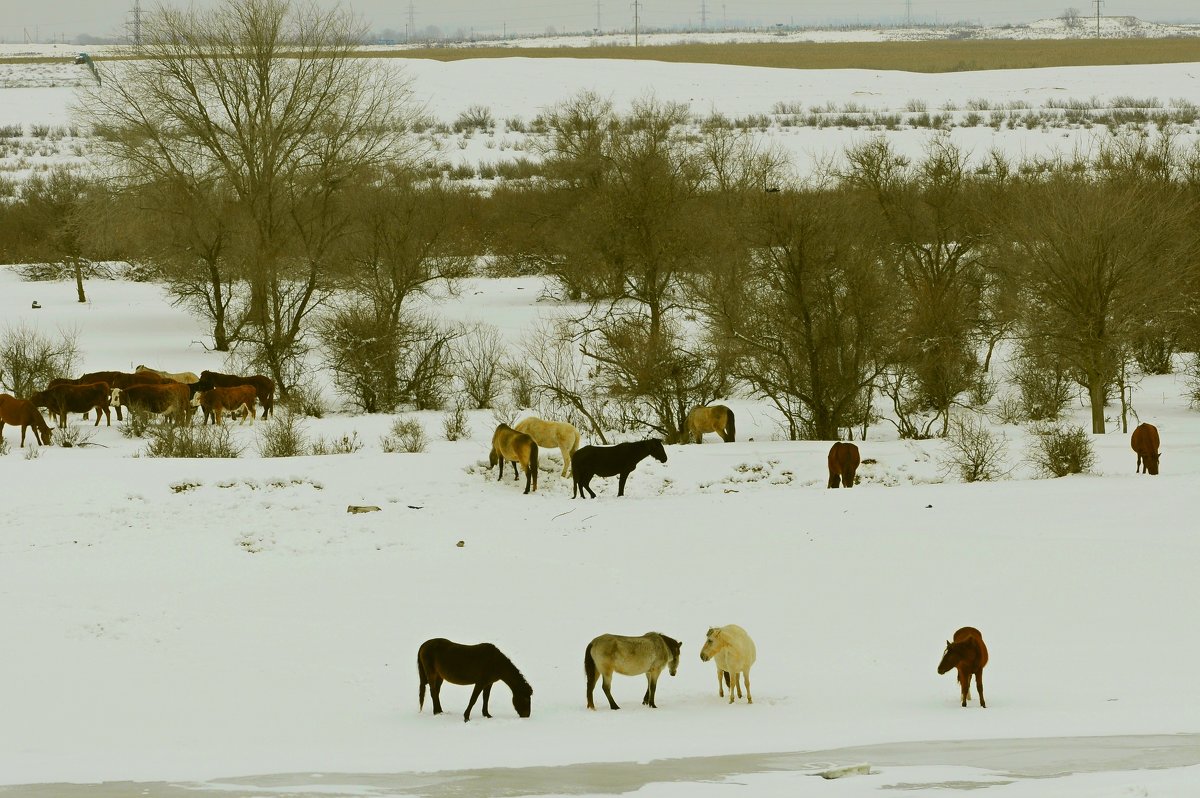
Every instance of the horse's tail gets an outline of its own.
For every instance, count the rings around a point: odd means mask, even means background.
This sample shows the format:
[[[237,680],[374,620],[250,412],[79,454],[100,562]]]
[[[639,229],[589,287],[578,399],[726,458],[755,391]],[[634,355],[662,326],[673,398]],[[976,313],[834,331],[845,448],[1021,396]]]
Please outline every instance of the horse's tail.
[[[589,687],[593,685],[597,677],[596,665],[592,657],[592,651],[593,641],[588,644],[585,650],[584,665],[585,673]]]
[[[529,460],[529,466],[531,474],[535,474],[534,478],[536,481],[536,475],[538,468],[538,450],[539,448],[536,442],[533,442],[531,437]]]
[[[726,406],[727,422],[726,429],[728,437],[726,442],[735,442],[736,431],[735,424],[735,415],[733,410],[727,407]]]
[[[419,711],[423,711],[423,704],[425,699],[426,689],[428,682],[428,678],[420,657],[420,654],[418,653],[417,663],[420,683],[419,688]]]

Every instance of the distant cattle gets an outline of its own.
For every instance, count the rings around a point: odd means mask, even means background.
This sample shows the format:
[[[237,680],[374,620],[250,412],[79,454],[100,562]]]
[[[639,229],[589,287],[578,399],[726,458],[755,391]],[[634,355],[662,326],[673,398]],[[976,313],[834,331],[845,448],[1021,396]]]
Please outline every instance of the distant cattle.
[[[275,382],[268,377],[260,375],[242,376],[226,374],[205,370],[201,372],[199,380],[189,386],[192,395],[202,391],[206,391],[216,387],[235,387],[241,385],[250,385],[255,388],[257,400],[263,408],[263,420],[273,413]]]
[[[1141,472],[1144,466],[1144,473],[1151,475],[1158,475],[1160,455],[1159,449],[1160,445],[1159,433],[1155,426],[1147,423],[1142,423],[1133,432],[1131,438],[1131,447],[1137,455],[1137,464],[1135,468],[1135,473]]]
[[[42,391],[34,393],[29,399],[38,407],[46,407],[57,420],[59,428],[66,429],[68,414],[77,412],[86,414],[95,409],[96,415],[94,426],[98,426],[102,413],[107,425],[111,426],[110,402],[111,390],[107,383],[99,382],[83,385],[64,383],[53,384]]]
[[[51,430],[33,402],[29,400],[19,399],[7,394],[0,394],[0,439],[2,439],[3,428],[6,424],[21,427],[21,446],[25,446],[26,432],[29,427],[33,427],[35,440],[42,445],[51,445]]]
[[[222,415],[225,411],[235,412],[243,409],[246,415],[238,422],[243,424],[247,416],[253,426],[256,410],[256,390],[251,384],[225,388],[219,387],[197,392],[191,401],[192,406],[204,409],[204,419],[212,418],[215,425],[223,424]]]
[[[123,389],[114,387],[110,401],[113,406],[129,408],[157,415],[164,415],[180,424],[186,420],[190,402],[190,393],[187,385],[171,381],[161,384],[150,384],[132,385]]]
[[[831,448],[827,457],[829,475],[827,488],[837,488],[841,487],[850,488],[854,486],[857,468],[860,464],[860,454],[857,446],[853,443],[835,442]]]
[[[71,379],[59,379],[51,380],[48,387],[53,387],[59,384],[68,384],[81,385],[102,382],[106,383],[112,388],[124,389],[132,385],[143,384],[161,384],[173,381],[153,373],[129,373],[117,371],[99,371],[85,374],[77,378]],[[116,410],[118,421],[123,419],[121,407],[114,402],[112,405]]]
[[[135,372],[141,374],[150,373],[178,382],[189,384],[195,383],[199,381],[199,377],[195,374],[191,372],[187,372],[171,373],[151,368],[144,365],[140,365],[136,367]]]

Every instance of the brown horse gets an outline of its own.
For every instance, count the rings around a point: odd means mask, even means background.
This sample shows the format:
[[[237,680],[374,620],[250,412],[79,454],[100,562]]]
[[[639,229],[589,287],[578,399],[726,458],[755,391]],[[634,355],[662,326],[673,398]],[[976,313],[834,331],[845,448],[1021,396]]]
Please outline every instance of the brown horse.
[[[440,690],[443,682],[461,685],[473,684],[474,688],[464,715],[464,722],[469,721],[471,710],[482,693],[482,714],[490,719],[488,708],[491,689],[495,682],[502,680],[512,690],[514,708],[522,719],[530,717],[532,688],[514,664],[494,644],[462,645],[443,638],[426,640],[419,648],[417,660],[420,681],[419,694],[419,706],[422,712],[427,684],[430,688],[434,715],[441,714]]]
[[[857,468],[860,464],[860,455],[858,447],[854,443],[835,442],[828,453],[828,488],[837,488],[841,487],[850,488],[854,486]]]
[[[966,707],[970,694],[969,690],[971,678],[974,674],[981,708],[986,708],[982,680],[982,671],[988,660],[988,650],[978,629],[971,627],[963,627],[954,632],[953,641],[947,641],[945,653],[938,667],[938,675],[944,674],[952,668],[957,668],[958,680],[961,690],[961,706]]]
[[[711,406],[697,406],[689,412],[685,422],[685,442],[702,443],[703,433],[714,432],[720,436],[723,442],[735,442],[735,415],[731,409],[723,405],[713,405]]]
[[[1144,473],[1151,475],[1158,475],[1160,455],[1159,450],[1160,442],[1158,430],[1155,426],[1147,423],[1141,423],[1133,432],[1131,438],[1131,447],[1137,455],[1137,462],[1135,473],[1141,472],[1144,465]]]
[[[647,689],[642,703],[656,709],[655,698],[657,679],[665,666],[672,677],[676,675],[682,643],[657,632],[649,632],[639,637],[604,634],[593,639],[586,648],[584,665],[587,682],[587,707],[594,710],[593,692],[598,678],[603,677],[602,688],[612,710],[620,709],[610,692],[613,672],[631,676],[645,673],[647,677]]]
[[[4,424],[21,427],[21,446],[25,446],[26,431],[29,427],[33,427],[35,440],[42,445],[51,445],[51,429],[46,423],[38,408],[29,400],[19,399],[7,394],[0,394],[0,437],[2,437]]]
[[[502,422],[494,433],[492,447],[489,457],[489,469],[499,464],[498,482],[503,478],[505,460],[511,461],[514,469],[514,480],[518,479],[517,463],[521,463],[525,470],[526,476],[525,495],[537,489],[538,463],[538,446],[530,436],[517,431]]]

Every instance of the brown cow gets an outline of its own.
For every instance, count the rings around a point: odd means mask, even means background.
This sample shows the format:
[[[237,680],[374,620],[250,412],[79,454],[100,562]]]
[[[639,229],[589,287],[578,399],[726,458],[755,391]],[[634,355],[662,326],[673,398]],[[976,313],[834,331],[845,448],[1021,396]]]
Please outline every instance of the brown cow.
[[[835,442],[828,453],[828,467],[829,477],[827,488],[837,488],[842,487],[853,488],[857,469],[860,464],[860,455],[858,447],[854,443]]]
[[[51,380],[47,387],[53,387],[60,384],[68,384],[81,385],[102,382],[106,383],[112,388],[119,388],[123,390],[131,385],[148,384],[164,384],[172,381],[155,373],[129,373],[117,371],[98,371],[84,374],[78,378],[70,379],[63,378]],[[113,402],[112,405],[116,410],[118,420],[123,420],[121,406]]]
[[[94,426],[98,426],[102,412],[108,426],[111,426],[110,404],[111,390],[107,383],[100,382],[83,385],[64,383],[55,384],[42,391],[34,393],[30,398],[37,407],[45,407],[56,417],[59,428],[66,429],[68,413],[77,412],[87,414],[94,409],[97,413]]]
[[[161,384],[137,384],[124,388],[113,388],[111,398],[112,405],[118,407],[122,406],[155,414],[164,414],[180,423],[187,420],[190,398],[190,393],[187,385],[169,380]]]
[[[245,415],[239,420],[239,424],[244,423],[247,415],[250,421],[253,426],[256,412],[255,404],[257,393],[255,387],[250,384],[231,387],[215,387],[205,391],[197,392],[191,401],[192,406],[203,408],[205,420],[211,416],[214,424],[222,424],[222,412],[227,411],[234,412],[244,409]]]
[[[216,387],[235,387],[241,385],[250,385],[255,388],[257,399],[263,408],[262,419],[267,419],[269,414],[273,416],[273,410],[275,387],[274,381],[268,377],[260,375],[244,376],[226,374],[207,370],[201,372],[199,381],[189,386],[193,395],[200,391],[206,391]]]
[[[1135,468],[1135,473],[1142,472],[1144,465],[1144,473],[1151,475],[1159,475],[1160,440],[1157,428],[1149,423],[1141,423],[1133,432],[1131,438],[1131,447],[1137,455],[1137,464]]]
[[[37,407],[29,400],[19,399],[7,394],[0,394],[0,438],[2,438],[4,424],[21,427],[21,446],[25,446],[26,429],[33,426],[35,439],[41,445],[51,445],[51,431]]]

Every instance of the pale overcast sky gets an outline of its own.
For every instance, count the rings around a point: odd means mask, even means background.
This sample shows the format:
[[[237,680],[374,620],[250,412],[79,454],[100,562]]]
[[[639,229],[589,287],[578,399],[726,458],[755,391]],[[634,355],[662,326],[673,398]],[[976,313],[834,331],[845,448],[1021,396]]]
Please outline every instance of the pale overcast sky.
[[[605,31],[632,27],[634,0],[411,0],[412,18],[417,31],[434,25],[447,33],[473,30],[478,34],[503,31],[541,33],[552,27],[560,31],[580,31],[595,27],[598,7],[601,26]],[[700,25],[703,7],[710,28],[739,24],[825,24],[845,22],[903,21],[908,8],[905,0],[665,0],[640,0],[640,13],[644,26]],[[0,0],[0,40],[12,43],[35,37],[69,40],[80,34],[113,35],[120,31],[135,0]],[[1066,7],[1075,7],[1084,13],[1095,13],[1092,0],[910,0],[913,20],[942,22],[964,20],[987,23],[1018,22],[1060,15]],[[1109,15],[1130,15],[1157,21],[1200,21],[1200,0],[1105,0],[1102,13]],[[375,30],[389,28],[403,32],[409,19],[410,0],[358,0],[347,4]],[[217,0],[193,0],[200,7],[216,5]],[[141,0],[144,10],[154,6],[158,0]],[[318,0],[317,4],[328,8],[337,4],[329,0]]]

